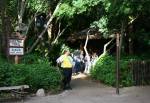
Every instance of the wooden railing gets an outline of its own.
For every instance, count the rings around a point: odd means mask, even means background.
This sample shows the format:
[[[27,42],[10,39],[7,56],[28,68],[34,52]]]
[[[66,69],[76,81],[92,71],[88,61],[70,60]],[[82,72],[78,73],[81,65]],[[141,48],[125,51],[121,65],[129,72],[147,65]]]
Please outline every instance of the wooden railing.
[[[133,83],[135,84],[132,84],[136,86],[141,85],[150,85],[150,60],[148,61],[134,61],[130,62],[130,66],[132,73]]]

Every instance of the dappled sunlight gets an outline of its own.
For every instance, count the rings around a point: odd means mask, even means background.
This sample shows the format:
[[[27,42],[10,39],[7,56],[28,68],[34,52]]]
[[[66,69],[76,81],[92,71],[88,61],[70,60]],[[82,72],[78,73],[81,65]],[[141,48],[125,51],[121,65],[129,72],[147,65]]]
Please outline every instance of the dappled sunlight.
[[[82,73],[78,73],[80,74],[74,75],[72,76],[72,80],[79,79],[86,79],[90,76],[89,75]]]

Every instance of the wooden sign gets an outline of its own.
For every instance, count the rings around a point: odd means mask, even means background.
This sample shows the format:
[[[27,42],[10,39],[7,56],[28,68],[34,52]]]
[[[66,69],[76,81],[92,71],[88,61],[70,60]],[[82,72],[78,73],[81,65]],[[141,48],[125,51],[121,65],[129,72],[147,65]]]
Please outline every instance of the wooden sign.
[[[9,55],[24,55],[24,49],[22,48],[14,48],[10,47],[9,50]]]
[[[9,46],[12,47],[23,47],[24,45],[24,40],[18,39],[10,39],[9,42]]]
[[[10,37],[9,42],[8,47],[9,45],[8,51],[9,55],[24,55],[24,40],[23,39],[11,38]]]

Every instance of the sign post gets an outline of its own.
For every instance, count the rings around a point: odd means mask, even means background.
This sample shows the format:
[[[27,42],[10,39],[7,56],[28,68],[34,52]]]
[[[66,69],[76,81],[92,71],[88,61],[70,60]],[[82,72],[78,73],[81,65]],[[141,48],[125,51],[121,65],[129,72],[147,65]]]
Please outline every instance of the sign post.
[[[15,64],[18,64],[19,63],[19,59],[18,55],[15,55]]]
[[[119,94],[119,75],[120,61],[120,37],[118,32],[116,35],[116,94]]]
[[[24,39],[12,38],[10,38],[9,41],[9,49],[8,47],[9,51],[8,49],[9,56],[10,55],[14,56],[15,64],[18,64],[19,62],[19,56],[24,55]]]

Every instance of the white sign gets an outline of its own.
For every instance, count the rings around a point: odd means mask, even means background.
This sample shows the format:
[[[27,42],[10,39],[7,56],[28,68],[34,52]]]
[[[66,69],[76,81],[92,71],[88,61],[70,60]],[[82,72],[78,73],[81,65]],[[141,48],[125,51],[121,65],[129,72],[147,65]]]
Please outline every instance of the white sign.
[[[9,54],[12,55],[24,55],[24,49],[22,48],[9,48]]]
[[[24,40],[21,40],[17,39],[19,40],[15,39],[10,39],[9,42],[9,46],[11,46],[15,47],[13,46],[18,47],[23,47],[24,45]]]

